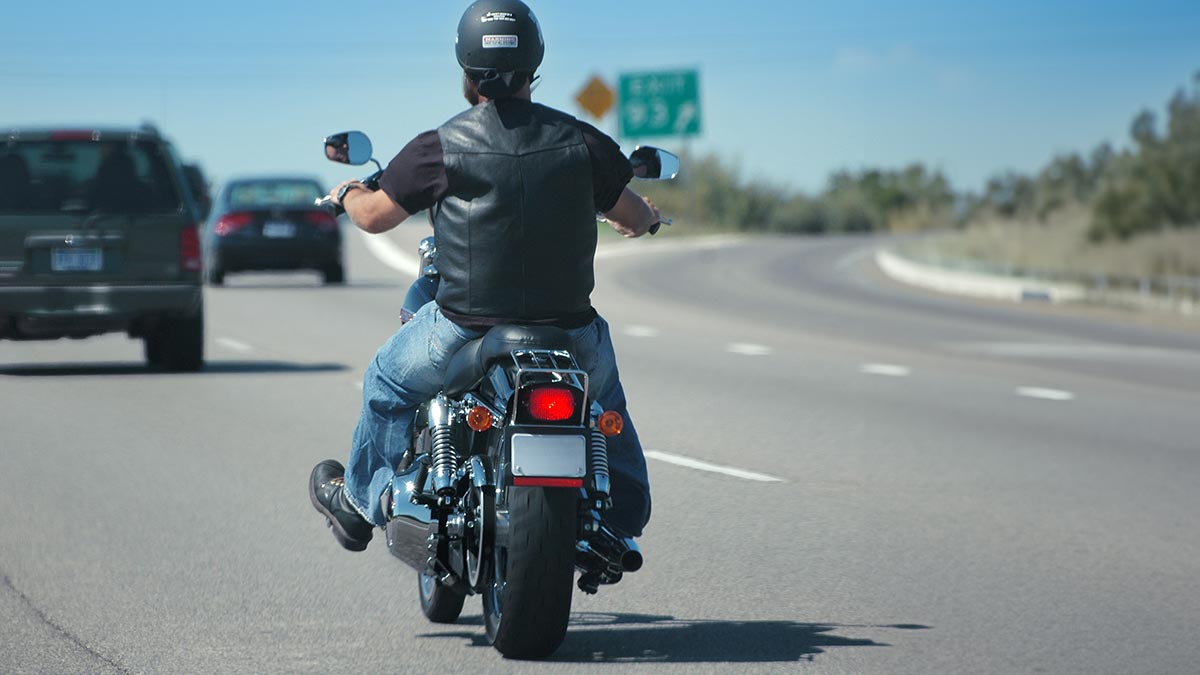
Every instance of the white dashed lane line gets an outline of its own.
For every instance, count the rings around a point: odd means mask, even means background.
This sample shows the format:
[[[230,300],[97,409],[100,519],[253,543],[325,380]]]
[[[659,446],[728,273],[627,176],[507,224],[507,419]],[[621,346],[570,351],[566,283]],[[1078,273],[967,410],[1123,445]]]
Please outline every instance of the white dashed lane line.
[[[231,338],[225,337],[220,337],[215,340],[216,344],[231,350],[241,352],[248,352],[253,350],[253,347],[247,344]]]
[[[749,356],[764,356],[772,353],[772,349],[766,346],[752,343],[732,343],[727,346],[726,350],[731,353]]]
[[[1016,391],[1016,395],[1020,396],[1038,399],[1056,401],[1067,401],[1074,400],[1075,396],[1072,392],[1061,390],[1037,387],[1019,387]]]
[[[726,466],[718,465],[677,455],[647,449],[644,454],[647,459],[652,459],[707,472],[722,474],[746,480],[760,482],[784,482],[780,478]]]
[[[905,366],[892,364],[874,363],[860,365],[860,372],[866,374],[895,377],[904,377],[911,374],[911,369]]]
[[[635,337],[652,338],[659,335],[659,330],[653,327],[640,325],[630,325],[623,330],[623,333],[628,336]]]

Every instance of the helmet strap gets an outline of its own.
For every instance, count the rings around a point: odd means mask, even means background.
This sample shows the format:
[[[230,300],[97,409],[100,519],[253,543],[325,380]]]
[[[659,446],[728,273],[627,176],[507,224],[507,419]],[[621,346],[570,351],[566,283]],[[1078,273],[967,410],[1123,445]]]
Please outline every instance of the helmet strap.
[[[472,73],[480,75],[478,81],[478,90],[480,95],[492,100],[512,97],[528,82],[533,82],[526,73],[518,71],[511,71],[502,73],[492,70],[481,73]]]

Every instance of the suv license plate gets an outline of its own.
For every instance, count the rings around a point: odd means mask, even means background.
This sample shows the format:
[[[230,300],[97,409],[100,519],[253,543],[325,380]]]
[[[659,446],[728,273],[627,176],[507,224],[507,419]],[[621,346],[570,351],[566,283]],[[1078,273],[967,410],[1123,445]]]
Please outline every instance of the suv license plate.
[[[103,266],[103,258],[102,249],[95,247],[80,247],[76,248],[53,248],[51,252],[51,270],[55,272],[100,271]]]
[[[263,236],[270,238],[290,238],[294,236],[296,231],[295,224],[288,222],[269,222],[263,225]]]

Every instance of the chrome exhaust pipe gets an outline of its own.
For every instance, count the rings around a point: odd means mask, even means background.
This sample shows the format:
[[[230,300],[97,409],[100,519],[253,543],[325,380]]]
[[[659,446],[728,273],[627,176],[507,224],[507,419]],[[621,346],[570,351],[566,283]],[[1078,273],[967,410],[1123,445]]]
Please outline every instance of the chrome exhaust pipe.
[[[428,571],[430,558],[433,554],[429,545],[437,534],[438,523],[434,521],[429,507],[413,502],[413,495],[418,494],[428,475],[428,461],[423,457],[393,478],[390,494],[390,505],[385,505],[388,521],[386,526],[387,544],[389,550],[393,555],[420,572]]]
[[[632,538],[618,536],[607,527],[602,525],[588,541],[577,542],[577,550],[584,558],[601,564],[610,574],[619,575],[620,573],[637,571],[642,567],[644,560],[639,547]]]

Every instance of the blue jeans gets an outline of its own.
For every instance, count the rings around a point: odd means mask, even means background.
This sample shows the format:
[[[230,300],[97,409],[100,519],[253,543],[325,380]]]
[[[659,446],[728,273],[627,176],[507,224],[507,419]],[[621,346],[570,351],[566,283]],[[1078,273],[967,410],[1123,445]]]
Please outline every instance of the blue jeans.
[[[465,344],[483,333],[464,329],[444,317],[434,301],[426,304],[378,350],[363,379],[363,408],[355,432],[345,479],[349,500],[367,520],[380,527],[387,522],[379,499],[390,486],[394,471],[409,446],[416,408],[439,392],[450,358]],[[650,514],[650,495],[645,461],[637,434],[627,412],[625,395],[620,382],[607,322],[598,316],[590,325],[567,331],[572,341],[572,352],[581,368],[588,372],[590,394],[604,409],[621,412],[625,423],[622,433],[608,440],[613,507],[605,515],[605,522],[626,536],[640,536]]]

